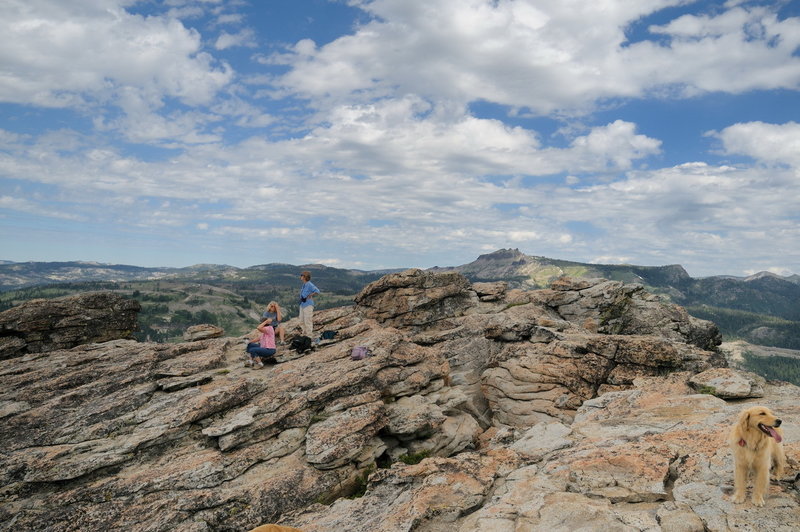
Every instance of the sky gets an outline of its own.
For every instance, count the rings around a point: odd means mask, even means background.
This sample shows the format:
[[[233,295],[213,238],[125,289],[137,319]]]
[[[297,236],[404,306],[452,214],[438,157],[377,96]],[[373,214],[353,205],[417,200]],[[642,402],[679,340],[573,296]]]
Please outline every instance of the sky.
[[[800,3],[796,1],[572,0],[2,0],[0,10],[0,259],[11,261],[87,261],[144,266],[185,266],[206,263],[244,267],[275,262],[361,269],[456,266],[501,248],[516,248],[529,255],[600,264],[681,265],[693,276],[800,273]]]

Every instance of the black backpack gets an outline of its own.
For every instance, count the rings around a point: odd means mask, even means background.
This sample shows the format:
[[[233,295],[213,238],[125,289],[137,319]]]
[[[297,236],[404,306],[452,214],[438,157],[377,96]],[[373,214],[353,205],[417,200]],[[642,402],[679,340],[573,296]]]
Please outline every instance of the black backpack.
[[[312,348],[312,341],[309,337],[301,335],[296,337],[292,339],[290,346],[293,349],[299,354],[304,353]]]
[[[326,330],[321,333],[321,339],[324,340],[330,340],[335,338],[338,332],[339,331],[330,330]]]

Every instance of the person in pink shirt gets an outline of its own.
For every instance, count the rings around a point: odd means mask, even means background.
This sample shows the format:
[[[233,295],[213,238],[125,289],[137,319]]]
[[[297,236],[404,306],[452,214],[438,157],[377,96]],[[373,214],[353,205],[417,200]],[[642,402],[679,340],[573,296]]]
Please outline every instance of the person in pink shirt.
[[[269,318],[260,323],[256,328],[260,335],[257,340],[253,336],[248,344],[246,349],[249,356],[248,365],[252,368],[259,369],[264,367],[264,362],[273,363],[277,362],[275,358],[276,351],[275,334],[274,328],[270,325],[272,320]]]

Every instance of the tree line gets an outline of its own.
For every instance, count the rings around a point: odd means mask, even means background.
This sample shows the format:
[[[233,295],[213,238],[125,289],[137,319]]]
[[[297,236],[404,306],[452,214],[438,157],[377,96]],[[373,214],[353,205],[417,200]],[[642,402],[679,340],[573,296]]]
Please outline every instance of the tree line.
[[[769,380],[779,380],[789,382],[800,387],[800,359],[780,356],[759,356],[749,352],[745,352],[743,356],[744,360],[742,365],[744,369],[760,375]]]

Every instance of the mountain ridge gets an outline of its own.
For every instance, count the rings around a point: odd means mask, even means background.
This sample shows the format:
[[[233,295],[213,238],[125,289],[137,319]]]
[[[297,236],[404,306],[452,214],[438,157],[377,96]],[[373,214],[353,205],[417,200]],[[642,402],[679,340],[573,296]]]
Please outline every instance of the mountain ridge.
[[[312,264],[294,265],[286,263],[268,263],[240,268],[235,266],[211,264],[200,264],[184,267],[149,267],[120,264],[110,264],[87,261],[17,262],[0,260],[0,292],[25,288],[44,284],[68,282],[109,281],[115,282],[143,281],[178,278],[182,276],[213,272],[224,275],[226,271],[232,274],[285,269],[321,271],[332,270],[358,274],[377,275],[401,270],[389,269],[371,271],[331,267],[320,264]]]
[[[189,273],[206,272],[245,272],[254,270],[265,271],[284,268],[345,271],[360,274],[383,274],[401,271],[408,268],[389,268],[373,270],[342,268],[313,263],[295,265],[290,263],[274,262],[241,267],[224,264],[202,263],[184,267],[157,266],[153,267],[91,261],[29,261],[21,262],[0,260],[0,292],[48,283],[91,281],[95,280],[112,281],[153,280],[165,277],[174,277]],[[692,278],[681,264],[650,266],[623,264],[586,263],[526,254],[517,249],[503,248],[493,252],[479,255],[476,260],[466,264],[453,266],[436,266],[427,269],[434,271],[457,271],[485,280],[501,280],[492,278],[491,272],[505,270],[506,274],[519,275],[514,269],[522,265],[558,268],[562,270],[581,269],[601,275],[610,273],[629,277],[628,281],[635,281],[637,276],[647,283],[656,273],[678,282],[689,280],[728,279],[749,282],[767,278],[800,284],[800,275],[793,274],[785,276],[765,271],[746,276],[737,276],[725,274]],[[539,272],[548,282],[555,278],[550,271]],[[530,287],[542,287],[533,276],[527,283]]]
[[[717,322],[727,340],[745,340],[754,344],[800,350],[800,308],[795,304],[800,298],[800,275],[782,276],[767,271],[744,277],[725,275],[694,278],[679,264],[654,266],[590,264],[525,254],[518,249],[508,248],[480,255],[472,262],[458,266],[428,268],[434,272],[459,272],[473,282],[505,281],[511,288],[532,289],[544,288],[560,277],[597,278],[640,284],[660,297],[685,307],[695,316]],[[321,308],[344,304],[367,284],[386,274],[402,270],[383,270],[371,271],[339,268],[317,264],[295,265],[284,263],[269,263],[240,268],[234,266],[201,264],[183,268],[159,268],[74,262],[28,263],[0,264],[0,306],[6,308],[32,297],[53,297],[35,288],[42,285],[67,287],[69,283],[111,281],[128,290],[129,295],[158,287],[143,287],[135,282],[163,283],[170,280],[187,284],[186,290],[195,295],[186,302],[194,302],[199,295],[195,285],[224,288],[262,306],[274,299],[293,316],[298,271],[308,269],[326,294]],[[191,311],[196,318],[200,307],[156,306],[165,294],[150,293],[153,302],[145,305],[143,316],[151,316],[155,329],[145,333],[165,338],[179,333],[184,323],[176,321],[175,311]],[[227,310],[226,324],[249,319],[248,303],[243,314],[232,308]],[[97,288],[75,285],[72,292]],[[245,325],[234,326],[234,332]]]

